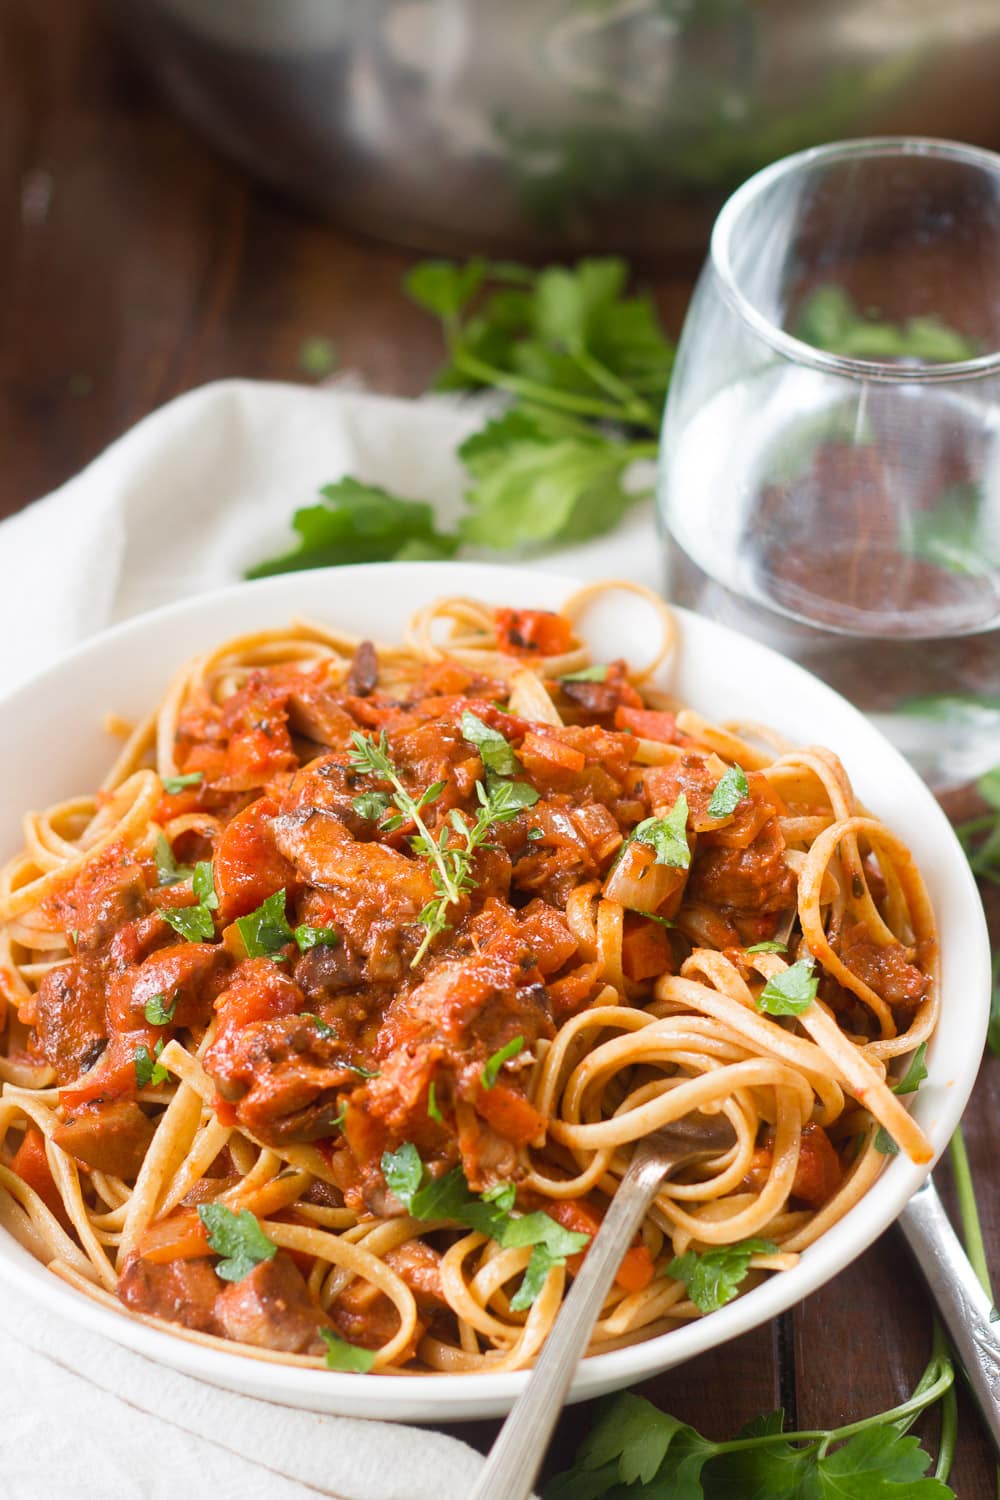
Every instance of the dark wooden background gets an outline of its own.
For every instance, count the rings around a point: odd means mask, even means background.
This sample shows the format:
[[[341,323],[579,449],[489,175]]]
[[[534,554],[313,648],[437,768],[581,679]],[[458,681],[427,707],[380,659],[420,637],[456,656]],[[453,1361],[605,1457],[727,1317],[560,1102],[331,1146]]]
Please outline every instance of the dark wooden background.
[[[378,390],[418,393],[441,356],[434,327],[400,292],[401,276],[412,259],[405,252],[366,242],[320,222],[247,179],[166,110],[120,52],[94,0],[0,0],[0,515],[15,511],[68,478],[136,420],[180,392],[221,376],[298,379],[301,345],[317,335],[334,341],[340,362]],[[646,1384],[643,1393],[712,1436],[724,1437],[754,1414],[784,1404],[792,1425],[812,1428],[847,1422],[905,1399],[923,1368],[930,1344],[930,1306],[897,1232],[893,1230],[846,1272],[786,1317]],[[1000,1062],[987,1061],[965,1124],[991,1255],[1000,1250],[1000,1199],[994,1171],[1000,1155]],[[951,1481],[962,1500],[997,1495],[992,1456],[974,1414],[963,1394],[958,1457]],[[691,286],[686,273],[660,277],[654,288],[669,327],[677,332]],[[579,1406],[564,1416],[553,1459],[567,1461],[589,1418]],[[483,1423],[460,1431],[482,1447],[489,1444],[495,1425]],[[921,1428],[933,1445],[935,1421]]]

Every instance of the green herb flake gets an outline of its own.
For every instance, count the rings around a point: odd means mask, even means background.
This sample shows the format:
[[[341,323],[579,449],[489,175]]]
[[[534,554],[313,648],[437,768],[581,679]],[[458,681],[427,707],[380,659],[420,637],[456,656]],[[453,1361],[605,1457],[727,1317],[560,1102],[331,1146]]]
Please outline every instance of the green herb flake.
[[[206,1231],[210,1249],[222,1258],[215,1267],[216,1273],[223,1281],[240,1282],[259,1264],[274,1257],[278,1247],[267,1236],[255,1215],[247,1209],[234,1213],[222,1203],[199,1204],[197,1212]]]
[[[154,854],[158,875],[158,883],[161,888],[179,883],[190,878],[194,868],[178,864],[173,853],[172,846],[164,834],[160,832],[157,836],[154,846]]]
[[[205,774],[201,771],[194,772],[163,778],[163,786],[166,793],[174,796],[186,788],[202,784]]]
[[[338,1065],[353,1073],[357,1076],[366,1081],[376,1079],[381,1076],[381,1071],[369,1069],[367,1067],[343,1060],[339,1060]]]
[[[783,953],[787,952],[787,943],[775,940],[767,940],[755,944],[743,950],[747,955],[751,955],[763,953]]]
[[[321,1037],[326,1038],[336,1038],[338,1035],[336,1028],[325,1021],[320,1017],[314,1013],[308,1012],[299,1012],[301,1018],[311,1022]]]
[[[176,996],[169,1008],[165,1003],[166,997],[162,994],[156,994],[149,999],[144,1008],[144,1017],[149,1024],[162,1027],[171,1024],[176,1010],[177,1002]]]
[[[306,924],[301,924],[294,929],[293,935],[300,952],[304,953],[317,946],[336,947],[340,942],[340,937],[336,930],[330,927],[316,927]]]
[[[927,1069],[925,1063],[927,1048],[927,1042],[921,1042],[911,1059],[906,1072],[901,1080],[892,1086],[892,1091],[898,1096],[906,1095],[917,1092],[921,1083],[927,1078]]]
[[[815,1000],[818,988],[818,978],[814,972],[814,963],[811,957],[800,960],[769,979],[755,1001],[757,1010],[773,1016],[798,1015],[804,1012]]]
[[[874,1138],[874,1148],[882,1154],[894,1156],[899,1154],[899,1146],[884,1126],[880,1126]]]
[[[732,1245],[719,1246],[700,1253],[692,1251],[673,1259],[666,1268],[666,1275],[685,1284],[690,1299],[703,1314],[715,1311],[735,1298],[749,1270],[752,1257],[756,1255],[775,1255],[779,1247],[772,1241],[760,1238],[751,1238]]]
[[[537,826],[529,829],[527,833],[527,839],[533,841],[542,840],[545,836],[543,829]]]
[[[151,1055],[147,1045],[138,1046],[133,1055],[133,1061],[137,1086],[140,1090],[150,1086],[155,1087],[167,1081],[169,1074],[167,1068],[158,1061],[164,1044],[161,1038],[156,1044]]]
[[[236,924],[248,958],[272,957],[295,939],[285,913],[286,899],[285,889],[281,889],[270,896],[253,912],[236,920]]]
[[[212,863],[203,860],[195,865],[192,876],[192,886],[194,893],[202,905],[211,911],[218,910],[219,902],[214,886]]]
[[[687,869],[690,865],[691,853],[686,832],[689,805],[683,791],[666,817],[651,817],[644,820],[634,829],[626,843],[637,842],[653,848],[656,863],[664,866]]]
[[[432,1080],[429,1086],[428,1093],[427,1114],[430,1119],[439,1124],[443,1124],[443,1117],[441,1111],[437,1102],[435,1081]]]
[[[739,765],[733,765],[728,768],[714,788],[707,810],[708,816],[713,819],[720,819],[730,816],[741,802],[749,796],[749,787],[746,774]]]
[[[485,768],[499,776],[513,776],[521,769],[520,761],[504,736],[484,723],[477,715],[467,709],[462,712],[461,725],[463,737],[478,749]]]
[[[376,791],[367,791],[352,799],[353,810],[361,817],[369,821],[377,822],[384,815],[390,804],[391,800],[388,794]]]
[[[214,920],[211,911],[201,902],[187,907],[158,909],[158,914],[176,931],[189,942],[210,941],[215,935]]]
[[[481,1196],[484,1202],[494,1204],[501,1213],[509,1214],[513,1210],[516,1200],[516,1187],[514,1183],[508,1182],[497,1182],[483,1192]]]
[[[497,1081],[501,1069],[505,1062],[517,1056],[524,1049],[525,1041],[524,1036],[517,1036],[491,1055],[481,1072],[481,1080],[483,1088],[487,1090],[491,1089]]]
[[[585,682],[595,682],[602,683],[607,680],[608,672],[608,666],[604,664],[594,664],[574,672],[562,675],[558,680],[562,683]]]
[[[326,1346],[325,1363],[328,1369],[344,1373],[366,1374],[371,1371],[376,1356],[374,1351],[354,1345],[342,1339],[330,1329],[321,1327],[318,1331]]]

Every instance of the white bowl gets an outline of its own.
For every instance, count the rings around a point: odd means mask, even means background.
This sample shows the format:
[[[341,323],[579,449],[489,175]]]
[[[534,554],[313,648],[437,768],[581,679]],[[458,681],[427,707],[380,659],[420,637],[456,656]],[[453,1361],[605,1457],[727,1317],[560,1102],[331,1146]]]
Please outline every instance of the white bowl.
[[[540,571],[470,564],[415,563],[351,567],[287,575],[222,590],[131,620],[94,638],[0,703],[1,858],[21,847],[20,814],[96,786],[112,759],[113,746],[99,725],[105,710],[136,717],[153,706],[180,662],[233,634],[286,622],[301,613],[380,640],[397,640],[411,612],[437,595],[458,593],[516,606],[558,607],[577,584]],[[912,769],[863,716],[832,690],[776,653],[700,617],[678,610],[682,644],[667,674],[672,690],[709,717],[750,719],[769,724],[797,743],[823,743],[841,755],[861,800],[908,842],[928,883],[943,941],[943,1016],[928,1053],[928,1078],[912,1101],[913,1112],[940,1155],[959,1120],[976,1077],[987,1025],[990,984],[989,946],[980,898],[960,846],[934,798]],[[481,1418],[505,1413],[525,1384],[526,1373],[369,1377],[286,1367],[196,1345],[99,1305],[59,1281],[0,1230],[0,1276],[47,1306],[147,1356],[220,1386],[304,1408],[372,1418],[429,1421]],[[930,1170],[895,1156],[867,1195],[787,1272],[776,1275],[719,1311],[646,1342],[588,1359],[580,1366],[569,1400],[577,1401],[634,1383],[741,1334],[791,1307],[845,1267],[890,1225]],[[648,608],[623,593],[620,609],[597,611],[584,630],[597,655],[649,657]]]

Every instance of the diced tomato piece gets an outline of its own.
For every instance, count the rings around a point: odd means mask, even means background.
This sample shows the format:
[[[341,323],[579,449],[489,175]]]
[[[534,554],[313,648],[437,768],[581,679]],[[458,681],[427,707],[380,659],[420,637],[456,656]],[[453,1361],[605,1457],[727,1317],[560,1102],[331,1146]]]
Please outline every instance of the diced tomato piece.
[[[574,642],[571,624],[566,617],[555,612],[534,610],[498,609],[495,613],[497,642],[499,649],[505,653],[522,656],[552,656],[564,654],[572,649]]]
[[[228,923],[253,911],[278,890],[290,888],[296,881],[295,868],[277,849],[272,829],[272,821],[279,811],[277,804],[268,797],[260,797],[241,812],[225,827],[216,847],[213,870],[221,921]]]
[[[669,712],[620,706],[616,710],[614,719],[615,729],[630,731],[640,738],[670,744],[681,743],[682,737],[678,734],[675,715]]]
[[[584,753],[554,736],[533,730],[526,735],[521,750],[521,757],[526,768],[531,772],[536,767],[543,772],[555,770],[577,773],[585,769],[586,759]]]
[[[843,1174],[838,1156],[826,1132],[820,1125],[810,1122],[803,1127],[798,1163],[791,1194],[815,1208],[823,1206],[840,1186]]]
[[[62,1200],[50,1169],[45,1149],[44,1137],[37,1127],[30,1125],[12,1161],[12,1171],[32,1189],[49,1209],[64,1225],[68,1226],[68,1220]]]
[[[636,921],[628,915],[622,945],[623,968],[627,977],[634,982],[639,982],[673,971],[673,952],[668,933],[661,925],[645,920]]]
[[[545,1200],[544,1210],[565,1228],[573,1232],[589,1234],[592,1240],[602,1224],[602,1216],[587,1200]],[[653,1278],[655,1270],[654,1262],[646,1246],[640,1242],[630,1247],[626,1252],[616,1274],[616,1281],[628,1294],[642,1291]],[[571,1257],[567,1263],[575,1274],[587,1253],[585,1249],[577,1256]]]
[[[482,1090],[476,1100],[475,1110],[500,1136],[516,1145],[526,1145],[541,1138],[545,1129],[545,1119],[520,1092],[499,1082],[488,1089]]]

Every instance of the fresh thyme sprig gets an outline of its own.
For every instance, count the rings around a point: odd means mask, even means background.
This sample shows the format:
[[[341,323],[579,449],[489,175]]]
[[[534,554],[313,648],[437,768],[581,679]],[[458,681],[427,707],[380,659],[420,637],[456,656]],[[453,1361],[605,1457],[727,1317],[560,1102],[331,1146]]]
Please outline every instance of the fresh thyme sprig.
[[[417,966],[435,937],[449,925],[448,912],[475,883],[470,870],[475,852],[487,844],[490,827],[495,823],[509,821],[538,800],[538,793],[529,785],[487,776],[486,784],[476,782],[476,795],[481,806],[471,827],[459,809],[452,809],[435,839],[421,815],[422,809],[438,799],[446,783],[436,782],[415,799],[405,788],[388,753],[387,739],[383,730],[376,742],[356,731],[352,737],[351,766],[357,772],[379,776],[393,788],[393,801],[401,821],[380,824],[384,831],[405,820],[413,822],[418,832],[410,839],[412,849],[429,861],[431,878],[437,895],[421,910],[419,919],[426,932],[410,966]],[[461,842],[452,842],[455,834]]]

